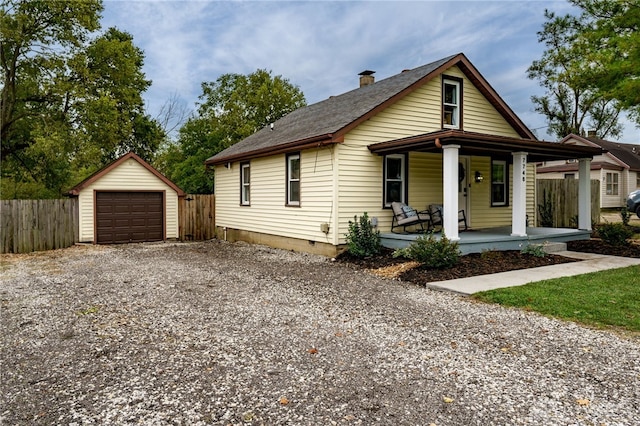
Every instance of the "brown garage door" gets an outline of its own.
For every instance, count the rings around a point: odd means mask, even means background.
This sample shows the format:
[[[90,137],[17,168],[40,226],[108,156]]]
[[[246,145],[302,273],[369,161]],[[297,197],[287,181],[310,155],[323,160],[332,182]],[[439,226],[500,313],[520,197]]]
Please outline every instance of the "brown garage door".
[[[163,197],[163,192],[96,192],[96,221],[97,243],[107,244],[112,243],[122,243],[152,241],[160,241],[164,238]]]

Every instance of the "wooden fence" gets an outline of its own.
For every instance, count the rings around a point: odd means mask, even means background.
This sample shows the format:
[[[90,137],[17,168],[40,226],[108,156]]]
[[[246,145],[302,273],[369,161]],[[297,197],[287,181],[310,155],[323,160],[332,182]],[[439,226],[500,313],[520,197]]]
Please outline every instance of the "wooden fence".
[[[48,250],[68,247],[78,242],[78,199],[17,200],[2,200],[0,213],[1,233],[0,237],[2,253],[26,253],[34,251]]]
[[[189,194],[184,197],[179,199],[179,206],[178,210],[179,222],[179,239],[182,241],[198,241],[211,239],[215,237],[215,195],[211,194],[203,194],[197,195]]]
[[[546,202],[550,202],[551,215],[553,223],[553,227],[577,228],[578,208],[578,185],[579,181],[576,179],[539,179],[536,181],[537,187],[537,221],[538,226],[543,226],[542,218],[540,213],[541,207]],[[591,180],[591,219],[593,224],[599,223],[600,218],[600,184],[599,180]],[[547,201],[544,200],[546,195]]]

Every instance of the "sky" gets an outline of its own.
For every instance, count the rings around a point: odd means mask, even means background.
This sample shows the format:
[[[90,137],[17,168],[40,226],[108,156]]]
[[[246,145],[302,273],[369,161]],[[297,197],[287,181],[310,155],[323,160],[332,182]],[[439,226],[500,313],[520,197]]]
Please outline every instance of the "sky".
[[[547,133],[545,117],[535,112],[531,96],[545,93],[538,82],[527,78],[526,71],[533,61],[541,57],[545,47],[537,41],[537,32],[542,29],[545,8],[563,14],[577,11],[566,0],[544,1],[375,1],[313,1],[105,0],[102,22],[103,30],[114,26],[133,35],[134,44],[145,52],[144,74],[153,84],[144,95],[148,113],[156,117],[165,103],[173,97],[188,111],[195,111],[202,82],[212,82],[226,73],[249,74],[259,69],[266,69],[287,79],[304,93],[309,105],[358,87],[358,72],[373,69],[377,81],[460,52],[464,53],[490,84],[540,140],[557,140]],[[640,144],[640,130],[625,117],[622,121],[625,128],[619,141]]]

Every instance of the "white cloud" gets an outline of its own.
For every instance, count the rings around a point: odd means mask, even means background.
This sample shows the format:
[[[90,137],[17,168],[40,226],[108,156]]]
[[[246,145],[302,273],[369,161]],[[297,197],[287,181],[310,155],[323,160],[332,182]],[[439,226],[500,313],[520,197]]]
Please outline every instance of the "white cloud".
[[[357,73],[365,69],[375,70],[378,79],[463,51],[513,109],[531,127],[544,126],[544,118],[533,112],[530,96],[541,91],[536,81],[527,80],[526,69],[543,51],[535,33],[541,29],[545,7],[566,14],[572,7],[567,1],[478,1],[366,2],[360,1],[338,2],[311,1],[307,2],[129,1],[106,1],[103,26],[115,26],[133,34],[135,43],[145,51],[145,73],[154,83],[146,95],[152,115],[175,92],[193,107],[204,81],[213,81],[225,73],[247,74],[261,67],[287,78],[302,89],[309,102],[315,102],[358,87]]]

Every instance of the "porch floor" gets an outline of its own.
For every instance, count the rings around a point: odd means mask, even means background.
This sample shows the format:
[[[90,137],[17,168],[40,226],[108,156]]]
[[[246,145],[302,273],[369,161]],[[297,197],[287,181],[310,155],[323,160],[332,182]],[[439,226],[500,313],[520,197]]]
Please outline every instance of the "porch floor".
[[[552,228],[530,227],[526,228],[527,236],[511,236],[511,226],[504,227],[459,231],[459,246],[462,254],[477,253],[487,250],[505,251],[510,250],[520,250],[528,244],[539,244],[580,240],[588,240],[592,232],[588,231],[566,228]],[[389,232],[380,234],[382,246],[395,249],[406,247],[420,235],[419,233],[402,234]],[[435,238],[440,238],[441,233],[434,233]]]

